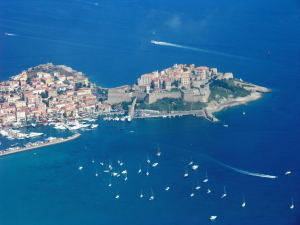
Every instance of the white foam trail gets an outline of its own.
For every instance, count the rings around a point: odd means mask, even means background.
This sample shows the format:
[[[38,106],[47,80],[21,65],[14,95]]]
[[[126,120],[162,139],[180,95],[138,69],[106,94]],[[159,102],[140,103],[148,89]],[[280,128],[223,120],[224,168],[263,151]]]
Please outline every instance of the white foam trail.
[[[185,149],[177,148],[178,150],[182,150],[186,152],[189,152],[189,154],[201,156],[209,159],[227,168],[236,172],[241,173],[247,175],[260,177],[267,178],[272,178],[270,179],[278,178],[278,176],[264,174],[251,172],[244,170],[238,169],[234,167],[230,166],[220,162],[217,160],[206,155],[199,153],[195,152]],[[167,145],[167,146],[172,147],[172,146]],[[162,142],[161,145],[163,145]],[[174,155],[174,152],[173,153]]]
[[[218,163],[227,168],[240,173],[248,175],[261,177],[268,178],[277,178],[278,176],[269,175],[257,173],[250,172],[245,170],[238,169],[216,161]]]
[[[180,48],[192,50],[197,51],[209,53],[221,55],[232,57],[233,57],[241,59],[249,59],[246,57],[238,56],[230,54],[220,52],[216,51],[207,50],[198,48],[191,47],[180,45],[170,43],[166,42],[151,41],[151,43],[153,43],[159,45],[175,47]]]

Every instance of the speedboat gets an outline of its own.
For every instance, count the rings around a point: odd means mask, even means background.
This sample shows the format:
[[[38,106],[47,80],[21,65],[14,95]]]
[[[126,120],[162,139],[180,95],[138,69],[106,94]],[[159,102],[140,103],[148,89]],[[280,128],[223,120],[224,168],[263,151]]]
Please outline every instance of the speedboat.
[[[152,166],[155,167],[159,164],[157,163],[153,163]]]
[[[291,171],[288,171],[284,174],[287,175],[291,174]]]
[[[81,170],[84,168],[80,166],[78,169]]]
[[[170,188],[171,187],[166,187],[165,189],[167,192]]]

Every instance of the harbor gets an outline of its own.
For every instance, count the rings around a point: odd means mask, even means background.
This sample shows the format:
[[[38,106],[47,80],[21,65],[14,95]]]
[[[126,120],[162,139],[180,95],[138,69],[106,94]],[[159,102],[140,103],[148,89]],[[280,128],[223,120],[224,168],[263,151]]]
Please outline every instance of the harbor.
[[[66,138],[48,138],[47,142],[39,141],[34,143],[28,144],[24,147],[23,148],[19,147],[9,148],[5,150],[0,151],[0,156],[2,156],[16,153],[34,149],[48,146],[58,144],[69,141],[73,140],[81,136],[81,134],[77,133],[75,133],[75,134]]]

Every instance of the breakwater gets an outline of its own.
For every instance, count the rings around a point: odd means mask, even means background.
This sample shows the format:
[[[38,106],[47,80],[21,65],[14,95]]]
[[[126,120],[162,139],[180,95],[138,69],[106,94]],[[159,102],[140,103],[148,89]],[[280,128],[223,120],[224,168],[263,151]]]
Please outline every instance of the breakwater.
[[[82,135],[78,133],[75,134],[69,137],[65,138],[60,138],[52,140],[47,143],[42,143],[34,145],[29,147],[25,147],[16,149],[16,148],[14,149],[3,151],[0,152],[0,156],[9,155],[7,154],[12,154],[25,151],[34,149],[48,146],[56,144],[58,144],[69,141],[73,140]]]

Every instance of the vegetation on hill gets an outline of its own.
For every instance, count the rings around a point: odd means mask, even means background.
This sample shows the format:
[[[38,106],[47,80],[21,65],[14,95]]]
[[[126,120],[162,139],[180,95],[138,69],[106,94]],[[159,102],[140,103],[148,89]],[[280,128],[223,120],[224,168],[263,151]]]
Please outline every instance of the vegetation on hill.
[[[235,79],[230,79],[226,80],[225,79],[221,80],[212,80],[212,82],[210,84],[211,96],[210,94],[209,101],[215,100],[217,101],[223,98],[232,98],[243,97],[247,96],[251,94],[251,92],[241,87],[235,85],[233,81]]]
[[[207,104],[199,102],[195,103],[192,103],[183,101],[183,99],[179,98],[164,98],[158,100],[154,103],[149,105],[143,102],[138,102],[136,109],[146,109],[164,111],[182,111],[199,110],[203,109],[206,105]]]

